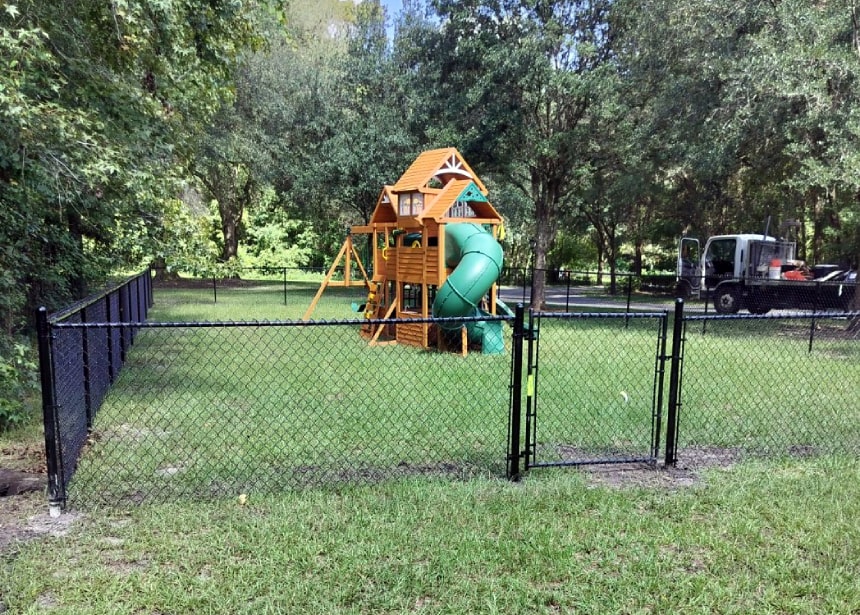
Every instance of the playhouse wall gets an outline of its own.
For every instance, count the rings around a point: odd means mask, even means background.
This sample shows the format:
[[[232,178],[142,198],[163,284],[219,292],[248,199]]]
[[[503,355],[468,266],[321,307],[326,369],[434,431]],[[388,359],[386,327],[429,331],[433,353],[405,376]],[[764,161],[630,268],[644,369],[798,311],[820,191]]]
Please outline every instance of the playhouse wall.
[[[439,276],[439,250],[437,246],[428,248],[403,248],[398,250],[397,261],[397,269],[394,277],[402,282],[436,284]]]
[[[387,256],[387,260],[384,261],[385,265],[385,276],[389,279],[396,279],[397,277],[398,257],[396,249],[389,249]]]
[[[424,277],[424,250],[420,248],[404,248],[398,251],[398,262],[397,277],[399,281],[406,282],[419,283],[423,281]]]
[[[407,323],[396,325],[396,338],[398,343],[425,348],[428,346],[428,329],[429,325],[425,323]]]

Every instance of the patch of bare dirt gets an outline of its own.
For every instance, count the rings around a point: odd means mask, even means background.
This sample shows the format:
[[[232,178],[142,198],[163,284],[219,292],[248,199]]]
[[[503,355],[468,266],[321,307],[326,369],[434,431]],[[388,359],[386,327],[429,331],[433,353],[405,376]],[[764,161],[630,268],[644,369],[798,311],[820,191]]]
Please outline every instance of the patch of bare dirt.
[[[711,468],[730,468],[741,458],[738,452],[732,449],[715,447],[699,447],[697,448],[684,448],[683,457],[674,467],[661,464],[633,463],[590,465],[581,466],[590,483],[596,486],[604,486],[616,488],[655,488],[671,490],[693,487],[702,484],[702,476],[704,471]]]
[[[50,516],[46,494],[46,467],[43,447],[38,443],[29,441],[4,445],[0,452],[0,557],[14,553],[16,546],[21,542],[48,535],[63,535],[76,516],[68,514],[55,518]]]
[[[72,523],[79,517],[74,513],[65,513],[57,517],[53,517],[49,514],[47,500],[44,492],[31,492],[20,495],[0,498],[0,557],[14,553],[16,546],[22,542],[46,536],[61,536],[67,533]]]
[[[41,443],[29,442],[4,446],[0,451],[0,468],[19,471],[36,474],[46,474],[46,469],[44,449]]]

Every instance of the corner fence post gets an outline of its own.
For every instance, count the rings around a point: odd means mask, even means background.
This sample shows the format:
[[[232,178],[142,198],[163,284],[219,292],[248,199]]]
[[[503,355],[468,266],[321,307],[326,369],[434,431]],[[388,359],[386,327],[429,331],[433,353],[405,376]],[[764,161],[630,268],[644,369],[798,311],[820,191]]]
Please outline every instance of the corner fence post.
[[[47,473],[47,491],[51,516],[57,516],[65,505],[65,495],[64,482],[59,471],[61,450],[58,439],[58,432],[57,399],[53,368],[53,348],[51,336],[51,329],[46,308],[40,307],[37,313],[37,323],[39,358],[41,385]]]
[[[670,375],[668,399],[665,462],[665,466],[675,466],[677,461],[678,412],[679,400],[679,391],[683,326],[684,300],[678,297],[675,303],[670,369]]]
[[[507,477],[514,482],[520,479],[520,442],[522,399],[522,372],[524,329],[524,308],[522,304],[517,304],[515,312],[512,348],[511,398],[509,424],[509,446],[507,458]]]

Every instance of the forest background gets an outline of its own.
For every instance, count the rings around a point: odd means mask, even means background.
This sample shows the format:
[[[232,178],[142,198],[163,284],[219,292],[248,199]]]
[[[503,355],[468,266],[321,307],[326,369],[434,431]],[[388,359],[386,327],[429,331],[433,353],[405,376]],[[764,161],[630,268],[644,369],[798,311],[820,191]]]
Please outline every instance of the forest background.
[[[342,243],[348,225],[367,222],[383,185],[394,182],[421,150],[455,146],[491,189],[491,200],[507,221],[506,264],[515,267],[650,271],[672,269],[678,237],[761,231],[769,218],[772,234],[794,234],[801,259],[856,266],[860,248],[860,15],[856,0],[724,0],[406,0],[398,14],[388,14],[379,1],[177,0],[5,0],[0,9],[0,430],[21,420],[37,375],[29,338],[35,307],[57,308],[88,293],[116,275],[154,264],[169,272],[230,275],[244,266],[313,267],[327,265]],[[540,304],[545,279],[538,273],[531,294]]]

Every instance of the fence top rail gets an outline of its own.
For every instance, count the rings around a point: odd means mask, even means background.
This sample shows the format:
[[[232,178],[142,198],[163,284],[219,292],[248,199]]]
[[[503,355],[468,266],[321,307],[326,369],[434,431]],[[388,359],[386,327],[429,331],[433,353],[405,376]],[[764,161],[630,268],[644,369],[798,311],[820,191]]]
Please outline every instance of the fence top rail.
[[[52,325],[59,325],[61,321],[70,317],[87,308],[136,280],[152,274],[148,268],[144,271],[120,281],[110,283],[103,289],[48,315],[48,322]]]
[[[669,312],[665,310],[650,312],[625,312],[621,311],[617,312],[556,312],[534,311],[533,316],[543,319],[659,319],[666,318]]]
[[[353,326],[357,326],[369,324],[375,325],[424,324],[460,324],[495,321],[504,322],[513,322],[514,317],[506,315],[489,316],[441,318],[372,319],[316,320],[307,321],[299,320],[265,320],[243,321],[198,321],[176,322],[112,322],[56,323],[54,328],[67,329],[87,329],[98,328],[115,329],[133,327],[137,329],[178,328],[192,328],[287,327]]]
[[[860,311],[834,311],[793,310],[787,313],[749,314],[710,314],[684,315],[684,320],[689,322],[696,321],[748,320],[809,320],[813,319],[818,320],[826,319],[833,320],[847,320],[860,319]]]
[[[554,272],[563,275],[582,275],[610,277],[612,275],[611,271],[607,269],[602,271],[590,270],[562,269],[542,268],[542,269],[526,267],[503,267],[503,273],[508,272],[543,272],[547,273]],[[633,272],[616,270],[615,277],[637,277],[640,275]],[[666,275],[670,275],[668,272]]]

